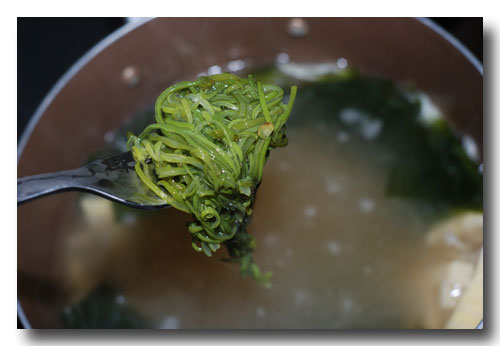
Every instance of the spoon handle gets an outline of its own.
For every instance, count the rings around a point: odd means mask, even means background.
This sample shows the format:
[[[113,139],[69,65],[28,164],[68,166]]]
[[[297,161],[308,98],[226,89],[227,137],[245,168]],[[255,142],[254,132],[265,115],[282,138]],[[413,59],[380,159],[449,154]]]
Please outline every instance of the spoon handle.
[[[89,171],[78,167],[78,169],[56,172],[23,177],[17,179],[17,201],[18,205],[36,198],[62,191],[84,189],[81,179],[89,176]]]
[[[167,203],[147,187],[140,179],[135,170],[135,161],[130,151],[93,161],[82,167],[75,169],[18,178],[17,197],[18,205],[39,197],[58,192],[70,190],[78,190],[93,193],[108,199],[131,207],[145,209],[159,209],[168,207]]]

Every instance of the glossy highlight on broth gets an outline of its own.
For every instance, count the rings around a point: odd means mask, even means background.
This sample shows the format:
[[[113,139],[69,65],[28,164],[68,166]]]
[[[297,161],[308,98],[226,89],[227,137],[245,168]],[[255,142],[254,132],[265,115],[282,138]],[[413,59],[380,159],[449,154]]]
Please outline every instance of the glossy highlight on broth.
[[[276,83],[285,89],[296,82],[301,86],[287,127],[289,145],[268,159],[248,230],[260,242],[254,253],[255,262],[273,271],[273,288],[264,289],[251,280],[241,278],[232,264],[223,261],[229,254],[222,248],[210,260],[191,250],[185,226],[190,216],[173,209],[157,212],[132,210],[93,196],[82,196],[76,214],[68,216],[68,229],[73,229],[66,242],[67,284],[71,299],[63,314],[63,325],[75,327],[88,326],[87,312],[99,310],[91,320],[96,325],[109,325],[112,320],[125,327],[177,328],[443,328],[459,318],[456,308],[472,290],[482,252],[482,174],[463,142],[424,94],[384,79],[364,76],[352,71],[322,77],[314,82],[298,81],[274,67],[254,73],[264,83]]]

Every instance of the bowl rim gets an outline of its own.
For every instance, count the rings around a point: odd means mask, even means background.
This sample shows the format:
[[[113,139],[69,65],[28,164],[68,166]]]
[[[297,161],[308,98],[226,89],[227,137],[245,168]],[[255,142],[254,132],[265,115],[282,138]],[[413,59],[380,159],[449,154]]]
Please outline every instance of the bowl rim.
[[[48,107],[59,93],[78,72],[88,63],[101,52],[109,46],[130,32],[156,18],[137,18],[128,22],[105,37],[93,46],[76,61],[58,80],[45,96],[33,114],[21,136],[17,146],[17,159],[18,163],[30,136],[41,117],[45,112]],[[479,73],[483,77],[483,65],[475,55],[455,37],[438,24],[429,18],[423,17],[411,17],[407,19],[416,20],[436,33],[447,41],[464,56]],[[32,328],[23,309],[19,298],[17,298],[17,316],[24,329],[32,329]],[[478,324],[475,329],[483,329],[483,318]]]

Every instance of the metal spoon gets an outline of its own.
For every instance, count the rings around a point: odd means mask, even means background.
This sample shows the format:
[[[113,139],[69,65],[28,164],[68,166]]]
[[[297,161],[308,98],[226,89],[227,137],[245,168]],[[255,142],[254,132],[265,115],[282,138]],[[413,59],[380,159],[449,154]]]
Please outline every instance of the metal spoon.
[[[134,169],[135,162],[130,151],[118,155],[94,161],[80,168],[76,169],[17,178],[17,205],[39,197],[58,192],[72,190],[80,190],[90,192],[131,207],[146,209],[159,209],[169,206],[141,182]]]

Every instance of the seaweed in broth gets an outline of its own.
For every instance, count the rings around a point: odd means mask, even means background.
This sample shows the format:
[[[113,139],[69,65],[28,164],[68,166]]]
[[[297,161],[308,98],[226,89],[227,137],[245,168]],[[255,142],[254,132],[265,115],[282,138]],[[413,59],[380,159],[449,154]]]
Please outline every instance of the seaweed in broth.
[[[475,163],[465,155],[459,140],[441,118],[423,122],[419,94],[398,87],[390,81],[348,73],[327,77],[318,82],[301,84],[288,126],[289,145],[271,156],[265,168],[249,231],[260,242],[253,257],[258,264],[273,271],[273,287],[265,290],[251,280],[240,278],[237,267],[221,260],[229,256],[222,250],[209,260],[191,250],[189,236],[184,228],[190,216],[173,209],[158,212],[136,211],[93,196],[82,196],[76,228],[74,218],[68,226],[75,229],[67,240],[66,255],[68,288],[76,305],[102,282],[117,289],[121,304],[129,304],[154,328],[439,328],[445,326],[454,305],[442,306],[439,287],[444,265],[461,256],[458,252],[442,251],[448,245],[431,246],[428,240],[429,230],[439,221],[471,209],[482,218],[482,178]],[[275,69],[260,71],[259,77],[283,82],[283,88],[293,81]],[[479,255],[476,246],[469,253],[472,262]]]

